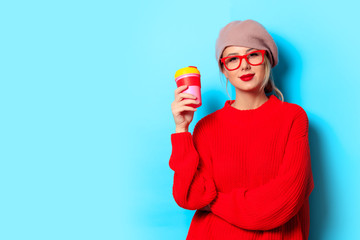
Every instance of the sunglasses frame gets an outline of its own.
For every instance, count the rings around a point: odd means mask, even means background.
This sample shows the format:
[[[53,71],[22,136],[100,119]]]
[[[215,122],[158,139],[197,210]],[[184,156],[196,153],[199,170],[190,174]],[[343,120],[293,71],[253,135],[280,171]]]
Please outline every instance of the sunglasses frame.
[[[239,55],[233,55],[222,58],[220,60],[228,71],[233,71],[237,69],[241,66],[242,60],[244,58],[248,64],[252,65],[253,66],[261,65],[264,61],[264,57],[266,50],[257,50],[253,51],[241,56]],[[262,54],[262,61],[258,64],[252,64],[248,61],[247,56],[256,52],[261,52]],[[229,58],[235,58],[233,57],[238,57],[240,60],[239,66],[237,68],[233,69],[228,69],[225,63],[225,60]]]

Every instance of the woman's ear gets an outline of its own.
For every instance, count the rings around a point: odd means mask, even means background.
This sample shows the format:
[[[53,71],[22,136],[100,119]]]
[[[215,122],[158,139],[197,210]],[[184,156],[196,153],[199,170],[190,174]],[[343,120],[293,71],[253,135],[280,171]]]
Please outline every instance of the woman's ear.
[[[228,73],[224,67],[222,65],[222,72],[228,80],[229,77],[228,76]]]
[[[221,68],[221,71],[225,76],[228,80],[228,78],[227,72],[223,64],[221,62],[220,64]]]

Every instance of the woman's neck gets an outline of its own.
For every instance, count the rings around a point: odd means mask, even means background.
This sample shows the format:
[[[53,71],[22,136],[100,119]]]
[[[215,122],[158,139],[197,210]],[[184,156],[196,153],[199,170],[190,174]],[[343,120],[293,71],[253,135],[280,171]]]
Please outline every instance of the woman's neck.
[[[264,91],[260,92],[261,93],[256,94],[248,92],[237,93],[236,96],[236,98],[234,102],[231,106],[240,110],[244,110],[255,109],[259,107],[267,101],[268,99]]]

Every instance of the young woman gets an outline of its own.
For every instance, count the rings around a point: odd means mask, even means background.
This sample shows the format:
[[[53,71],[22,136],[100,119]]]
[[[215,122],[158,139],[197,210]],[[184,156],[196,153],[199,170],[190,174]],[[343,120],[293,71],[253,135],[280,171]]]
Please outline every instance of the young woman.
[[[310,222],[309,203],[309,196],[314,187],[312,174],[308,136],[308,118],[306,112],[298,105],[282,101],[283,97],[271,78],[271,68],[277,65],[278,59],[277,47],[271,36],[261,24],[253,20],[233,21],[221,29],[216,44],[216,57],[220,70],[236,89],[236,100],[226,100],[224,107],[202,118],[195,126],[193,136],[187,129],[192,120],[195,109],[186,105],[196,103],[195,96],[181,92],[187,88],[183,86],[175,90],[175,99],[171,106],[176,126],[175,133],[171,134],[172,152],[169,163],[170,167],[174,172],[173,195],[176,202],[181,208],[196,210],[186,239],[217,239],[221,240],[240,239],[308,239]],[[281,100],[276,97],[272,92],[280,96]]]

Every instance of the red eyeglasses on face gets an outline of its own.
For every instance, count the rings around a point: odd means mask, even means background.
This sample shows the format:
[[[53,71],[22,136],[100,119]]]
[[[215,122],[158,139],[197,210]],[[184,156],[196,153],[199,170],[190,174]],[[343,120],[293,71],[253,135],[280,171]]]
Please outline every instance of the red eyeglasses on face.
[[[238,55],[233,55],[225,57],[220,59],[223,64],[224,64],[226,69],[230,71],[232,71],[238,69],[240,66],[243,58],[251,65],[256,66],[262,64],[264,60],[264,57],[266,50],[256,50],[242,56]]]

